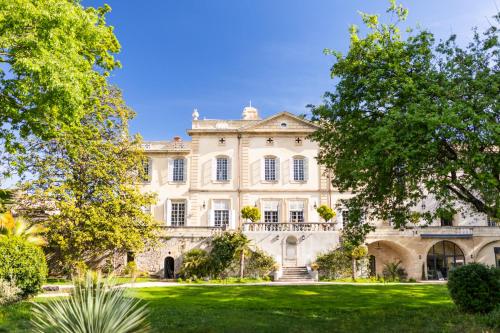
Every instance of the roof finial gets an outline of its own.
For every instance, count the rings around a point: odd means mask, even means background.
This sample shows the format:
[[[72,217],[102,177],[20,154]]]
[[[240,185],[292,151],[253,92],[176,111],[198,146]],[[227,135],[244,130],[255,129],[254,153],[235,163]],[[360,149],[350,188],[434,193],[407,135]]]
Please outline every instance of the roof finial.
[[[249,107],[252,107],[252,103],[250,99],[249,102]]]

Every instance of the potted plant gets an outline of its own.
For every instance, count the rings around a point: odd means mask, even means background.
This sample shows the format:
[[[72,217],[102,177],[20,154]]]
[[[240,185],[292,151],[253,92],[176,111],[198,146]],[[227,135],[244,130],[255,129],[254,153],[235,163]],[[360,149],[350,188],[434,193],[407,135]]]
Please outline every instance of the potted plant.
[[[315,281],[318,281],[319,279],[319,274],[318,269],[319,271],[319,267],[318,263],[314,262],[313,262],[310,267],[311,267],[311,273],[310,273],[312,277]]]
[[[331,208],[326,205],[321,205],[316,209],[319,215],[324,221],[325,223],[329,221],[335,217],[336,215],[335,211]]]
[[[260,220],[261,218],[261,214],[258,208],[256,207],[250,206],[246,206],[241,209],[241,216],[248,221],[249,220],[252,222],[256,222]]]

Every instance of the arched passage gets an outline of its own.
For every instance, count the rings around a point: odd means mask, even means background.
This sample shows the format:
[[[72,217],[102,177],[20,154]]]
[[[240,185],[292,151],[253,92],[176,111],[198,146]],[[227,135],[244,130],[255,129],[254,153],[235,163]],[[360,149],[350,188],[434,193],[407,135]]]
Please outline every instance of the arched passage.
[[[175,277],[174,273],[175,263],[174,258],[170,256],[169,256],[165,258],[164,263],[164,277],[167,279],[172,279]]]
[[[384,267],[387,264],[401,261],[401,266],[407,271],[410,276],[415,276],[414,270],[410,265],[414,261],[411,257],[409,251],[399,244],[392,241],[382,240],[377,240],[368,244],[369,266],[369,275],[375,275],[382,276]]]
[[[427,278],[430,280],[443,280],[448,278],[449,271],[456,267],[461,266],[465,264],[465,257],[461,248],[453,242],[444,240],[436,243],[431,247],[427,255]]]

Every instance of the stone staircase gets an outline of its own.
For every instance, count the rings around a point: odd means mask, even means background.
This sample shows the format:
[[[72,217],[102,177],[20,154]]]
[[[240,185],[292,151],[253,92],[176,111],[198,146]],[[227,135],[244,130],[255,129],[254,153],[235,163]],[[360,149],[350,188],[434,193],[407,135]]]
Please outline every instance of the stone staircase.
[[[279,282],[315,282],[313,278],[310,275],[306,267],[305,266],[303,267],[283,267],[282,275],[278,281]]]

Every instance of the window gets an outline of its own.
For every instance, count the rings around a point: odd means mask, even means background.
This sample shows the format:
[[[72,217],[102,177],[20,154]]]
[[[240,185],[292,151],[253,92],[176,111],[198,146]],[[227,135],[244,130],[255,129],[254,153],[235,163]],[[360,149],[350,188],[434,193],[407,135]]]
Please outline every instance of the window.
[[[494,219],[489,216],[487,218],[487,223],[488,227],[493,227],[497,226],[497,225]]]
[[[225,228],[229,226],[229,201],[227,200],[214,200],[213,205],[214,203],[214,213],[213,211],[214,225],[216,227],[221,227]]]
[[[294,158],[293,161],[293,180],[296,181],[305,181],[305,162],[304,158]]]
[[[228,158],[226,157],[220,157],[216,159],[216,180],[219,181],[226,181],[229,179],[228,176]]]
[[[287,127],[287,123],[283,122],[280,124],[281,129],[282,128],[286,128]]]
[[[277,162],[275,157],[266,157],[264,160],[264,172],[265,176],[264,180],[267,181],[276,181],[277,179]]]
[[[150,173],[151,175],[152,162],[151,158],[148,158],[142,161],[143,173],[141,174],[141,178],[143,182],[150,182],[151,178]]]
[[[264,222],[267,223],[278,223],[279,221],[279,201],[264,201],[263,205],[264,217]]]
[[[440,222],[441,222],[441,226],[453,226],[453,221],[452,217],[441,217]]]
[[[184,163],[184,159],[174,159],[173,162],[173,179],[171,179],[175,182],[180,182],[184,181],[184,170],[185,166]]]
[[[499,268],[500,268],[500,247],[495,247],[494,250],[495,255],[495,259],[496,267]]]
[[[290,204],[290,212],[289,210],[290,216],[290,222],[293,223],[300,223],[304,222],[304,202],[302,201],[291,201]]]
[[[430,280],[442,280],[447,279],[449,271],[465,264],[465,257],[463,252],[455,243],[448,241],[439,241],[429,251],[427,255],[427,278]]]
[[[171,204],[171,212],[170,216],[171,218],[170,225],[176,227],[185,225],[186,211],[186,202],[184,201],[172,201]]]

